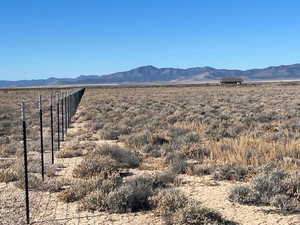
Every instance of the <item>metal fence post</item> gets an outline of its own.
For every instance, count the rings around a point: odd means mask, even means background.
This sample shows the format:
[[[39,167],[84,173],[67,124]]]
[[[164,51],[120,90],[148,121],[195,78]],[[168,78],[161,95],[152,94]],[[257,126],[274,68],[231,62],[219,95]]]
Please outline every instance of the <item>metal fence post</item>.
[[[24,175],[25,191],[25,195],[26,219],[28,225],[30,222],[29,202],[29,196],[28,177],[28,172],[27,149],[27,137],[26,122],[25,109],[25,105],[23,101],[22,103],[21,109],[22,125],[23,140],[24,158],[24,169],[25,177]]]
[[[68,91],[68,128],[70,128],[71,118],[71,109],[70,111],[71,100],[70,91]]]
[[[39,107],[40,123],[40,139],[41,161],[41,171],[42,179],[44,182],[44,151],[43,134],[43,117],[42,102],[42,98],[40,94],[39,101]]]
[[[62,138],[61,140],[64,141],[64,102],[63,93],[61,93],[61,120],[62,118],[61,124]]]
[[[57,136],[58,150],[60,150],[60,107],[59,100],[60,102],[59,95],[57,92],[57,108],[56,106],[57,112]]]
[[[54,163],[54,135],[53,120],[53,95],[51,92],[50,101],[50,115],[51,131],[51,158],[52,156],[51,160],[53,165]]]
[[[67,127],[68,129],[67,122],[68,124],[67,117],[68,116],[67,113],[68,113],[67,110],[67,92],[65,92],[64,97],[64,104],[65,118],[65,125],[64,123],[65,127],[65,134],[67,137]]]

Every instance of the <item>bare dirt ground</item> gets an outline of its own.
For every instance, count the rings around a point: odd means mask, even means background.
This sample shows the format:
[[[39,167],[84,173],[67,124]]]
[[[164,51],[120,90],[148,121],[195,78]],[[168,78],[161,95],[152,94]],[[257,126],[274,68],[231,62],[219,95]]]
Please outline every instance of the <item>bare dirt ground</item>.
[[[246,206],[232,203],[226,198],[228,190],[236,183],[224,181],[220,182],[215,182],[208,176],[200,177],[184,175],[180,175],[181,184],[178,188],[184,192],[188,197],[201,201],[204,206],[217,210],[227,219],[235,221],[243,225],[293,225],[300,224],[300,216],[295,214],[291,215],[283,215],[276,213],[272,207],[256,206]],[[118,225],[141,224],[145,225],[156,224],[164,224],[163,219],[154,215],[151,211],[147,212],[120,214],[111,214],[103,212],[95,212],[77,211],[78,203],[71,203],[67,204],[59,201],[56,193],[34,192],[30,192],[31,216],[32,224],[54,224],[77,225],[81,224],[92,225]],[[8,184],[0,183],[0,224],[4,225],[25,224],[24,194],[22,190],[16,188],[12,183]],[[58,177],[71,178],[73,169],[80,163],[83,157],[74,157],[76,158],[56,159],[56,163],[61,164],[65,167],[58,172]],[[78,120],[68,132],[71,134],[78,131],[78,129],[84,129],[84,124]],[[113,141],[103,141],[93,135],[93,141],[96,145],[107,144],[117,144]],[[131,169],[132,174],[151,173],[151,170]],[[141,168],[151,168],[151,165],[145,165]]]

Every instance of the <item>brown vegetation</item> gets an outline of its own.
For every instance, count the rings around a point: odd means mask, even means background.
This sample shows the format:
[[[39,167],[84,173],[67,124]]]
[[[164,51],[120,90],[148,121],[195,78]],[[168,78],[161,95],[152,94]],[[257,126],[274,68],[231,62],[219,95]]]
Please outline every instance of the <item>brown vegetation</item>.
[[[36,156],[39,150],[37,120],[29,118],[29,150],[32,155],[29,160],[30,189],[40,191],[59,192],[59,199],[64,202],[79,202],[81,210],[123,213],[152,210],[158,215],[168,218],[170,224],[235,224],[213,211],[181,194],[176,188],[180,184],[179,177],[185,174],[196,176],[210,175],[216,181],[228,180],[240,183],[227,194],[230,201],[249,205],[270,205],[275,207],[281,212],[296,212],[300,205],[299,199],[300,177],[295,171],[300,167],[300,125],[298,119],[300,107],[300,91],[298,87],[269,85],[259,87],[191,87],[171,88],[173,87],[91,89],[87,91],[76,119],[84,124],[76,133],[69,133],[62,151],[55,153],[58,158],[81,157],[80,163],[73,169],[71,182],[56,180],[57,167],[46,166],[47,178],[57,181],[50,186],[49,181],[42,183],[39,175],[41,168]],[[0,182],[15,182],[16,187],[23,188],[23,179],[19,175],[23,173],[22,156],[20,141],[20,125],[17,119],[19,116],[12,103],[5,107],[5,99],[14,93],[0,93],[0,114],[1,118],[0,141]],[[35,115],[34,106],[28,108],[28,115]],[[28,95],[32,100],[36,92],[32,91]],[[138,174],[138,170],[143,171],[148,170],[148,174]],[[45,129],[49,128],[49,121],[45,120]]]

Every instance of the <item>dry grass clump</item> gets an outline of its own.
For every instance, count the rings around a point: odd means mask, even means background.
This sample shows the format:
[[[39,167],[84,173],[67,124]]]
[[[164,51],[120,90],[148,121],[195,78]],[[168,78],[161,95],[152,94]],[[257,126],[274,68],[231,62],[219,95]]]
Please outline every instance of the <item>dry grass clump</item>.
[[[298,173],[288,173],[276,169],[270,172],[263,172],[252,179],[249,185],[245,186],[237,186],[232,189],[229,194],[229,199],[233,201],[238,202],[242,204],[261,204],[272,205],[278,208],[283,212],[292,212],[300,209],[300,204],[298,196],[299,194],[298,190],[300,189],[300,177]]]

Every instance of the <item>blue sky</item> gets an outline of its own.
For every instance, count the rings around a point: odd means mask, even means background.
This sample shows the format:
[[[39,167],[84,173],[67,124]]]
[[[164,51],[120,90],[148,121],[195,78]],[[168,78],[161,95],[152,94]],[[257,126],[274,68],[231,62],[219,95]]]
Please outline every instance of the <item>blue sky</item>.
[[[36,0],[2,0],[0,4],[0,80],[12,80],[46,78],[51,76],[60,77],[75,77],[82,74],[103,74],[131,69],[143,65],[152,65],[160,67],[177,67],[184,68],[198,66],[210,66],[218,68],[236,68],[240,69],[257,68],[275,65],[300,63],[300,1],[282,0],[181,0],[53,0],[46,1]]]

